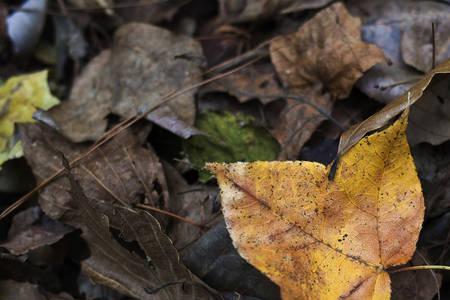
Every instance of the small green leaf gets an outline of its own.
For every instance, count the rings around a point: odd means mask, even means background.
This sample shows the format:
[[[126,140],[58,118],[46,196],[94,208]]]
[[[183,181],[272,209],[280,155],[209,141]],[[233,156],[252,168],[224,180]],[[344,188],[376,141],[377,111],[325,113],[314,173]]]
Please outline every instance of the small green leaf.
[[[211,112],[199,115],[196,121],[196,127],[207,134],[206,136],[195,136],[184,142],[184,150],[187,156],[195,168],[200,171],[199,180],[205,182],[211,178],[211,174],[203,169],[206,162],[229,162],[243,161],[248,162],[260,160],[272,160],[276,159],[279,149],[279,145],[271,135],[263,128],[255,126],[253,117],[239,113],[234,115],[228,112],[221,114]]]
[[[34,122],[33,117],[34,112],[38,109],[46,110],[58,104],[59,100],[51,95],[47,82],[47,70],[35,73],[13,77],[7,80],[0,88],[0,166],[7,160],[22,156],[22,146],[20,142],[14,135],[15,124],[20,123],[29,123]]]

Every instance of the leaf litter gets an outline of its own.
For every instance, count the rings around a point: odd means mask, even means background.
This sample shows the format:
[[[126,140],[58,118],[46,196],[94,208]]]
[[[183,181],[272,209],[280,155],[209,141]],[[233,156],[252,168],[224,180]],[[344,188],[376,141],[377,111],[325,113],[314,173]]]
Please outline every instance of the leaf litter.
[[[43,108],[34,104],[26,112],[28,125],[8,117],[8,133],[1,136],[8,146],[6,158],[25,156],[6,162],[1,172],[2,188],[0,235],[0,288],[6,296],[33,299],[236,299],[260,300],[308,298],[364,298],[375,295],[381,298],[445,299],[449,274],[432,271],[405,272],[420,265],[449,265],[448,162],[448,35],[448,4],[442,2],[390,1],[355,2],[254,0],[250,1],[72,1],[48,2],[42,33],[26,55],[19,57],[9,43],[5,26],[0,27],[1,84],[27,74],[48,74],[14,111],[27,101],[39,101],[41,92],[54,103]],[[215,166],[222,192],[203,165],[214,161],[228,164]],[[10,10],[9,2],[2,6],[1,26]],[[251,204],[230,206],[229,199],[243,199]],[[28,199],[29,203],[22,211],[14,211]],[[298,162],[297,158],[327,163]],[[281,211],[276,217],[264,210]],[[35,72],[46,65],[48,72]],[[406,119],[405,109],[409,109],[408,127]],[[27,193],[34,181],[37,187]],[[424,191],[425,215],[421,187]],[[239,191],[229,197],[228,191]]]

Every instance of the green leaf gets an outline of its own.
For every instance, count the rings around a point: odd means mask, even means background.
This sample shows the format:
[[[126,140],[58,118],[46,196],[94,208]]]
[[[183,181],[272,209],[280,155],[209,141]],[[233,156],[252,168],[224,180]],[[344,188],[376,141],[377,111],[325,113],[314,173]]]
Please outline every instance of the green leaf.
[[[15,124],[20,123],[30,123],[34,122],[32,116],[37,109],[47,110],[52,107],[58,104],[59,100],[51,95],[47,82],[47,70],[35,73],[13,77],[7,80],[0,88],[0,166],[7,160],[22,156],[22,146],[20,142],[15,136]]]
[[[279,151],[279,146],[275,139],[263,128],[255,126],[253,117],[242,114],[232,114],[228,112],[222,114],[211,112],[199,115],[196,121],[196,127],[207,134],[206,136],[195,136],[184,142],[184,150],[188,158],[195,168],[200,172],[199,177],[200,181],[206,182],[211,178],[211,174],[203,169],[206,162],[231,162],[244,161],[248,162],[260,160],[275,160]]]

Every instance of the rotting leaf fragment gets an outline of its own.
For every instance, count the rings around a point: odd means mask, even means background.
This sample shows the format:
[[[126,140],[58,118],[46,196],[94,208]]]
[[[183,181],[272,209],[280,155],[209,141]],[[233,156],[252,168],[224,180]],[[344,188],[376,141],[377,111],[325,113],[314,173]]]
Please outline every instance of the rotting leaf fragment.
[[[222,164],[209,164],[207,168],[216,174],[222,191],[223,212],[234,244],[242,256],[267,275],[280,286],[283,299],[390,299],[390,278],[385,269],[408,262],[413,255],[424,215],[424,203],[420,184],[406,138],[407,112],[389,128],[363,139],[340,158],[334,181],[330,182],[327,177],[330,166],[312,162],[265,162]]]

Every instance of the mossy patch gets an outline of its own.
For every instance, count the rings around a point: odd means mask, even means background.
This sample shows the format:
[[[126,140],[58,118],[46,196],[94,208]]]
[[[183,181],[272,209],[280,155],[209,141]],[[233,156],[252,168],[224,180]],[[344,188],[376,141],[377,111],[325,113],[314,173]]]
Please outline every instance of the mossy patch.
[[[254,125],[254,118],[250,116],[239,113],[233,114],[226,112],[222,114],[213,112],[209,112],[199,115],[196,121],[196,127],[205,133],[207,136],[195,136],[184,142],[184,150],[188,158],[193,165],[199,172],[199,180],[205,182],[211,178],[211,174],[203,168],[206,162],[225,162],[227,163],[241,161],[249,162],[259,160],[268,161],[276,159],[279,149],[279,145],[266,129]]]

